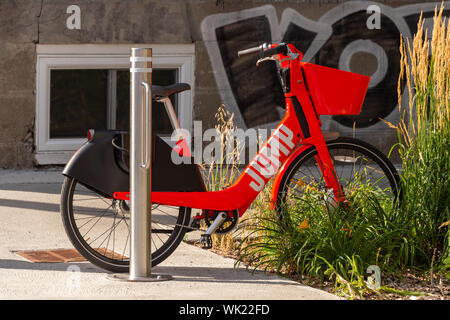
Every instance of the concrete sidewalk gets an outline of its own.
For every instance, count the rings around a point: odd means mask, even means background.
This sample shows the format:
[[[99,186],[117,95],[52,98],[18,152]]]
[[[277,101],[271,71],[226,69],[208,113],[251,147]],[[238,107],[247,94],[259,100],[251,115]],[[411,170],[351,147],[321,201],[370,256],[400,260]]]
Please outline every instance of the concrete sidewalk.
[[[170,257],[157,267],[153,268],[152,272],[172,275],[174,280],[162,282],[146,283],[132,283],[107,280],[108,273],[87,262],[77,263],[32,263],[13,252],[21,250],[35,250],[65,248],[73,248],[64,231],[59,213],[60,188],[63,178],[59,170],[54,169],[38,170],[0,170],[0,299],[199,299],[203,300],[214,299],[245,300],[272,299],[339,299],[334,295],[275,276],[258,273],[252,274],[243,268],[234,268],[234,260],[223,257],[188,244],[182,243]],[[81,272],[70,272],[77,269]]]

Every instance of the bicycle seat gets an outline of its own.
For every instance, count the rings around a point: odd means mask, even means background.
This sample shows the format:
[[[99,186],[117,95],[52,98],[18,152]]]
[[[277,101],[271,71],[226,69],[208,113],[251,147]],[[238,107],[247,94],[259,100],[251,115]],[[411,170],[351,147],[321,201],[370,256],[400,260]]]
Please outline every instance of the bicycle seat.
[[[186,90],[190,90],[190,85],[186,83],[176,83],[171,85],[165,86],[152,85],[152,97],[155,98],[167,97],[173,94],[174,94],[185,91]]]

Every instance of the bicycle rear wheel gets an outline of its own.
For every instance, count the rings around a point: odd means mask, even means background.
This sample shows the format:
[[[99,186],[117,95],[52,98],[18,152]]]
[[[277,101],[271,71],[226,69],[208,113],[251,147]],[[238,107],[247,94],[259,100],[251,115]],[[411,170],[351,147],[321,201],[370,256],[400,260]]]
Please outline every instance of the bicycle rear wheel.
[[[62,186],[61,199],[61,216],[67,235],[76,249],[90,262],[104,269],[114,272],[128,272],[129,268],[130,236],[130,211],[126,201],[109,198],[105,197],[86,187],[73,178],[66,177]],[[151,239],[152,261],[152,266],[159,264],[169,256],[178,246],[186,233],[190,218],[190,208],[165,206],[152,204],[152,235]]]
[[[350,194],[358,188],[364,188],[379,193],[388,203],[393,205],[399,196],[399,177],[395,168],[385,155],[372,146],[360,140],[349,138],[340,138],[326,143],[334,165],[337,178],[344,192],[344,196]],[[310,147],[298,156],[287,169],[281,181],[277,197],[278,211],[289,212],[289,206],[294,204],[304,196],[306,190],[313,188],[323,195],[331,194],[330,191],[326,186],[323,175],[316,161],[317,151],[316,147]],[[324,200],[329,202],[333,195]]]

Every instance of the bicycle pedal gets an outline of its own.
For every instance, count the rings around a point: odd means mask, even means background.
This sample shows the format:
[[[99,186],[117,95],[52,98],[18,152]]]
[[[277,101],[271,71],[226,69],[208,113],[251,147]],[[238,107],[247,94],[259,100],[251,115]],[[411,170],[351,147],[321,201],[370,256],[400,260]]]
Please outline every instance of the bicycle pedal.
[[[212,247],[212,239],[211,235],[207,234],[202,234],[200,240],[201,245],[202,243],[202,248],[205,249],[211,249]]]

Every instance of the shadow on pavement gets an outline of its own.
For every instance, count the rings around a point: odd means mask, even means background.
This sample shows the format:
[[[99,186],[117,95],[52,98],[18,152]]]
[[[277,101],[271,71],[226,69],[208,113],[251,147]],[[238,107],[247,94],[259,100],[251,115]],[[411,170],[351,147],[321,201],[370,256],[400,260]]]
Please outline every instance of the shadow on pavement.
[[[292,281],[288,279],[284,280],[279,278],[275,275],[265,273],[261,271],[257,271],[253,274],[245,269],[241,268],[231,268],[227,267],[223,268],[197,267],[186,267],[164,266],[158,266],[152,269],[152,273],[158,274],[158,273],[170,275],[174,277],[174,281],[197,282],[215,282],[232,283],[265,284],[269,284],[273,285],[277,284],[284,285],[303,285]]]
[[[252,284],[291,285],[303,285],[301,284],[281,279],[273,275],[268,275],[263,272],[258,271],[253,274],[245,269],[239,269],[226,267],[222,268],[212,267],[189,267],[167,266],[158,266],[152,269],[152,274],[166,274],[170,275],[175,279],[172,281],[193,282],[211,282]],[[78,266],[81,273],[89,273],[106,274],[111,272],[103,270],[88,262],[80,263],[34,263],[26,261],[10,259],[0,259],[0,269],[15,269],[43,271],[68,271],[69,266]]]
[[[79,267],[81,272],[92,273],[104,273],[105,271],[97,267],[92,264],[87,262],[67,263],[35,263],[21,260],[7,259],[0,259],[0,269],[11,269],[34,270],[57,271],[67,271],[69,267],[75,265]]]
[[[30,201],[10,199],[0,199],[0,207],[6,207],[26,209],[36,210],[41,211],[48,212],[50,211],[60,213],[60,204],[46,202]],[[97,217],[100,215],[104,217],[114,217],[114,210],[112,210],[110,206],[100,209],[96,209],[91,207],[83,206],[75,206],[75,213],[78,215],[83,215]],[[152,213],[152,217],[157,218],[163,218],[166,216],[163,214]],[[104,212],[111,212],[105,215]]]
[[[0,190],[14,191],[27,192],[36,192],[50,194],[60,194],[61,190],[62,182],[40,183],[36,182],[32,183],[10,183],[0,184]]]
[[[20,200],[6,199],[1,199],[0,197],[0,207],[9,207],[27,209],[37,210],[42,211],[47,211],[60,212],[60,205],[58,204],[49,203],[45,202],[27,201]]]

